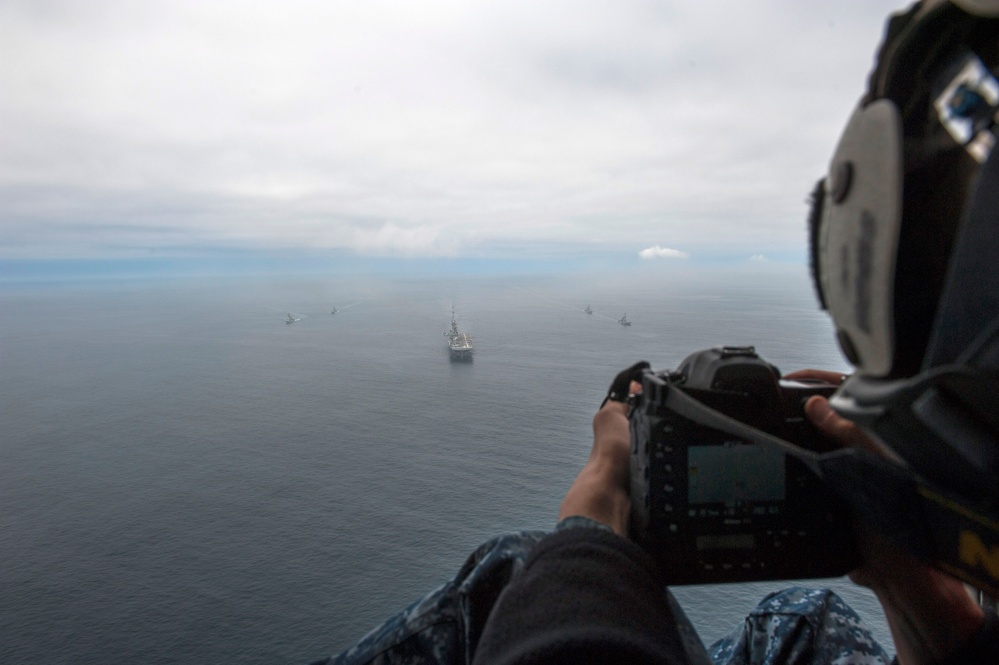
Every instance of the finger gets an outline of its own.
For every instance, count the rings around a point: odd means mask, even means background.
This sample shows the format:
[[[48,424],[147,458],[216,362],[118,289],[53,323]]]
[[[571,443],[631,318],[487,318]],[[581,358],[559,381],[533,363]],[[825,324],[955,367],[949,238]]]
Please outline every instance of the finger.
[[[786,374],[781,378],[793,380],[817,380],[836,385],[838,385],[845,381],[848,377],[844,374],[827,370],[809,369],[803,369]]]
[[[880,453],[880,449],[871,438],[852,422],[842,417],[833,410],[826,398],[819,396],[813,396],[805,403],[805,413],[814,426],[825,436],[846,446],[861,448],[876,453]]]
[[[607,398],[598,410],[595,416],[607,411],[620,414],[627,416],[629,409],[628,402],[612,400]]]
[[[636,379],[640,378],[642,372],[651,366],[647,361],[640,361],[620,372],[613,381],[601,407],[609,401],[624,402],[628,399],[631,385]]]

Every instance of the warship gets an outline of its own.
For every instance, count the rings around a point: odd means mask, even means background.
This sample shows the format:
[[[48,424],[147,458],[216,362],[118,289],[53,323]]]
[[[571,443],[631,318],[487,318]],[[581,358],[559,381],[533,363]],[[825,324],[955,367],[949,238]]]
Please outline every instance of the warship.
[[[448,338],[448,344],[451,360],[466,361],[472,360],[473,352],[473,347],[471,337],[468,333],[459,332],[456,322],[453,303],[450,311],[452,315],[451,322],[451,329],[443,334]]]
[[[619,324],[623,326],[632,326],[631,322],[627,317],[626,312],[618,321]]]

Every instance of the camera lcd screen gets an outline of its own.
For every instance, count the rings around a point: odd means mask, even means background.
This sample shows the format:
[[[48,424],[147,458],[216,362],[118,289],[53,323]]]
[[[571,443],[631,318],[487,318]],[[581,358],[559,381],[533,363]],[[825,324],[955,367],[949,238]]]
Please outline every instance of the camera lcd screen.
[[[692,446],[688,448],[688,500],[690,504],[727,504],[783,501],[785,497],[785,453],[752,444],[726,444],[722,445]]]

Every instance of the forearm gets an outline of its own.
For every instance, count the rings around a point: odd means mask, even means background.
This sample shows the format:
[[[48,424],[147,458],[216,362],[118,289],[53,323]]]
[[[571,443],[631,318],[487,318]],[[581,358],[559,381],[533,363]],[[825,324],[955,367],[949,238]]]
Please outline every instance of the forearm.
[[[857,583],[872,589],[880,601],[893,636],[900,665],[928,665],[944,662],[960,649],[982,625],[985,613],[970,596],[961,582],[930,566],[915,559],[881,537],[868,532],[861,526],[861,541],[865,564],[850,576]]]
[[[607,481],[607,476],[588,464],[576,479],[562,502],[559,513],[559,520],[576,515],[586,516],[610,527],[617,534],[624,537],[628,536],[628,523],[630,511],[630,499],[627,493]]]
[[[970,597],[962,584],[955,579],[917,560],[862,524],[857,523],[857,540],[861,548],[863,564],[850,575],[855,582],[872,589],[880,600],[891,629],[900,665],[927,665],[943,662],[963,646],[983,623],[983,611]],[[835,413],[825,398],[811,397],[805,405],[806,415],[819,432],[844,445],[882,454],[879,445],[854,424]],[[787,376],[823,378],[824,374],[815,370],[808,370]]]
[[[585,516],[609,526],[619,535],[627,537],[630,508],[630,499],[628,490],[630,435],[628,426],[626,405],[609,401],[594,417],[594,442],[589,459],[564,498],[559,511],[559,520],[575,515]]]
[[[895,644],[900,665],[929,665],[944,662],[965,645],[981,626],[984,618],[984,612],[970,597],[961,583],[936,570],[924,566],[921,571],[912,573],[906,580],[894,579],[888,583],[874,585],[873,589],[883,607]]]

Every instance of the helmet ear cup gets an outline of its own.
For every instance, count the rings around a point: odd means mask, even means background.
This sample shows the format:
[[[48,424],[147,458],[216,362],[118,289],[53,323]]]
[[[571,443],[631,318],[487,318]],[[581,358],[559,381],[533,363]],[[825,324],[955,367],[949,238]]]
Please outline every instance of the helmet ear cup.
[[[825,195],[825,178],[818,180],[809,197],[810,209],[807,221],[808,227],[810,272],[818,301],[821,309],[827,309],[820,278],[819,256],[819,243],[818,239],[823,212],[823,207]]]
[[[823,202],[813,239],[813,249],[820,287],[826,307],[834,320],[841,349],[862,374],[879,377],[889,376],[895,364],[896,333],[895,328],[896,263],[902,216],[902,128],[899,114],[893,102],[882,99],[856,109],[843,134],[832,161],[824,188]]]

